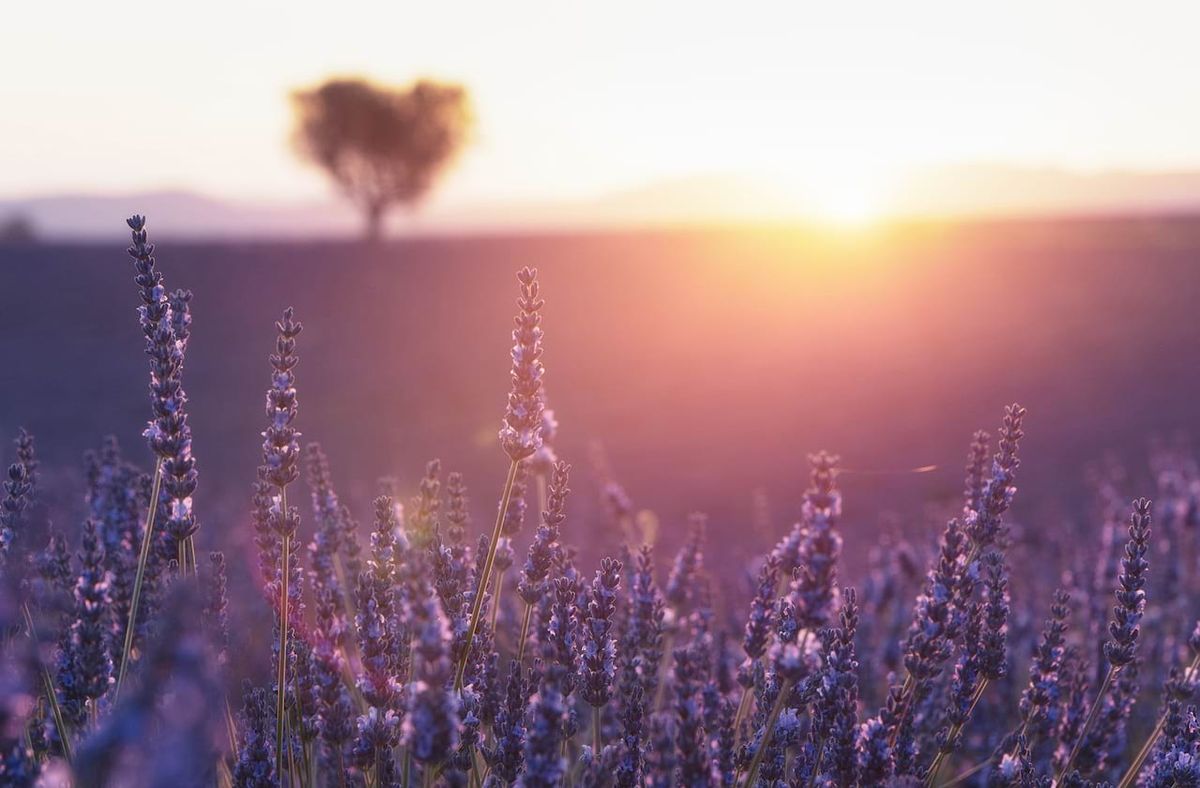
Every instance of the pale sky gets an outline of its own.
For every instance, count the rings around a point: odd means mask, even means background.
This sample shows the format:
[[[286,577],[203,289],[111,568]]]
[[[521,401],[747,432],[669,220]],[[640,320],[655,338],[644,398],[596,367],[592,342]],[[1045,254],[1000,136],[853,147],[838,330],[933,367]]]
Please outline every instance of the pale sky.
[[[301,199],[329,193],[321,174],[298,163],[289,146],[289,91],[334,74],[361,74],[402,83],[420,75],[463,81],[472,93],[478,123],[475,140],[437,199],[453,203],[484,199],[568,199],[690,174],[734,173],[805,191],[867,190],[910,170],[943,164],[983,161],[1096,170],[1200,167],[1199,4],[1190,2],[848,2],[724,3],[607,0],[603,2],[255,2],[52,2],[7,2],[0,26],[0,197],[66,191],[121,191],[180,186],[223,197]]]

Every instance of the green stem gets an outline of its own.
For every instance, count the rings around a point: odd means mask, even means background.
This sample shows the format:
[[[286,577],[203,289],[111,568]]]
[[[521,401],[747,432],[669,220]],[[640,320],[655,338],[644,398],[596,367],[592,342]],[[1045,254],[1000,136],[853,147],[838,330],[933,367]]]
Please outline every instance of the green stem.
[[[915,683],[912,674],[907,674],[901,689],[901,703],[900,712],[897,718],[897,722],[889,737],[888,743],[890,747],[894,748],[901,729],[906,723],[911,697]]]
[[[351,592],[347,584],[345,573],[340,555],[336,552],[333,557],[333,566],[339,589],[339,595],[347,622],[353,624],[356,618],[356,611]],[[347,638],[345,646],[347,658],[351,664],[357,664],[359,660],[355,638]]]
[[[283,531],[281,536],[279,629],[280,635],[277,670],[277,735],[276,768],[277,774],[282,774],[283,768],[285,729],[285,715],[288,643],[288,613],[290,536],[286,531],[288,512],[287,507],[286,486],[280,486],[280,507]]]
[[[288,785],[293,786],[297,779],[297,773],[293,743],[290,735],[286,736],[288,764]],[[285,734],[290,733],[292,728],[290,719],[285,730]]]
[[[1160,715],[1153,730],[1119,783],[1118,788],[1131,788],[1135,783],[1137,776],[1154,747],[1165,726],[1167,716],[1167,712],[1163,711]],[[1184,683],[1189,685],[1200,668],[1200,653],[1193,660],[1185,674]]]
[[[197,562],[194,535],[192,535],[187,538],[186,542],[188,550],[187,556],[192,570],[193,575],[198,575],[198,564]]]
[[[1082,744],[1102,705],[1109,688],[1119,668],[1110,665],[1096,698],[1080,731],[1065,764],[1054,780],[1056,784],[1060,783],[1063,777],[1070,773],[1070,769],[1081,748]]]
[[[119,670],[113,696],[114,706],[119,696],[131,657],[141,591],[152,540],[153,527],[157,512],[162,476],[162,460],[158,459],[155,469],[139,558],[131,598],[130,607]]]
[[[763,735],[749,767],[747,779],[744,784],[747,788],[753,785],[763,759],[773,736],[774,730],[791,689],[792,683],[786,680],[780,686],[779,693],[772,707],[766,722]]]
[[[738,738],[742,723],[746,714],[749,710],[753,692],[753,686],[744,688],[735,717],[733,727],[733,733],[735,740]]]
[[[311,742],[302,738],[302,756],[304,780],[304,784],[305,788],[311,788],[313,784],[312,774],[313,770],[312,749]]]
[[[476,585],[476,591],[472,604],[470,622],[455,682],[455,691],[462,689],[465,672],[470,656],[471,645],[479,624],[484,596],[489,583],[494,563],[495,555],[505,514],[508,508],[519,462],[518,460],[512,460],[507,475],[482,574]]]
[[[240,755],[236,724],[229,704],[228,697],[224,699],[224,712],[226,725],[231,747],[231,753],[235,762],[236,762]]]
[[[43,683],[43,687],[62,745],[65,758],[70,765],[73,758],[70,740],[70,734],[65,724],[57,698],[51,676],[39,659],[39,666]],[[38,641],[33,620],[28,606],[23,601],[22,609],[29,632],[30,637],[36,647]]]
[[[501,597],[504,583],[505,572],[501,571],[496,575],[491,614],[491,626],[493,633],[495,633],[499,614]]]
[[[989,766],[1000,753],[1006,742],[1018,740],[1024,737],[1027,729],[1027,723],[1023,723],[1009,730],[1006,734],[1000,737],[1000,741],[986,759],[978,762],[959,774],[940,788],[951,788],[964,782],[968,779]]]
[[[532,605],[527,603],[525,607],[521,632],[518,649],[517,665],[523,665],[523,655],[524,655],[531,622],[532,609]]]
[[[933,786],[941,766],[948,752],[939,750],[925,775],[925,786]],[[988,678],[983,678],[973,694],[971,703],[967,711],[968,719],[978,703],[988,683]],[[949,730],[946,740],[948,742],[952,741],[962,729],[964,725],[954,724]]]
[[[598,760],[601,750],[602,707],[596,706],[593,710],[593,758]]]

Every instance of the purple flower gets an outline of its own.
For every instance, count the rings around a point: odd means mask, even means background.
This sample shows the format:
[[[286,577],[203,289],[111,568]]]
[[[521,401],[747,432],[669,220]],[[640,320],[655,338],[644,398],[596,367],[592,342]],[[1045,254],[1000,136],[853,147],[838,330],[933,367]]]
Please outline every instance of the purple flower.
[[[581,677],[583,681],[581,694],[586,703],[598,708],[606,705],[611,696],[612,683],[615,673],[615,645],[611,633],[617,608],[617,600],[621,577],[622,562],[610,558],[604,558],[593,582],[586,616],[583,622],[582,655]]]
[[[8,554],[22,523],[22,513],[28,505],[32,487],[25,466],[20,463],[15,463],[9,466],[6,479],[4,483],[5,496],[0,503],[0,570],[8,560]]]
[[[549,664],[540,678],[538,690],[531,699],[528,716],[525,750],[525,771],[518,780],[518,784],[524,788],[556,788],[562,784],[565,773],[565,760],[560,752],[564,727],[567,723],[568,713],[564,683],[567,679],[568,669],[559,664]]]
[[[276,352],[269,357],[272,367],[271,385],[266,396],[267,429],[263,433],[263,463],[265,480],[276,487],[283,488],[299,477],[299,433],[293,425],[298,409],[294,370],[299,358],[295,354],[297,336],[302,330],[302,324],[294,320],[294,308],[288,307],[277,324]]]
[[[492,770],[508,785],[516,781],[524,765],[524,748],[526,736],[525,719],[528,698],[520,664],[513,660],[510,667],[504,703],[497,713],[493,727],[495,746],[484,750],[485,758]]]
[[[1023,732],[1034,741],[1038,741],[1049,733],[1057,723],[1061,681],[1060,673],[1064,657],[1064,639],[1069,608],[1070,597],[1064,590],[1057,590],[1055,594],[1050,617],[1046,622],[1030,668],[1028,685],[1019,701]]]
[[[448,541],[453,548],[457,549],[464,545],[470,520],[467,491],[462,474],[457,472],[451,472],[447,478],[448,503],[446,517],[448,523],[447,532]]]
[[[1119,667],[1129,664],[1135,656],[1140,623],[1145,605],[1145,584],[1149,566],[1146,557],[1149,542],[1151,519],[1151,502],[1143,497],[1135,501],[1129,529],[1129,536],[1116,591],[1116,604],[1113,610],[1113,619],[1109,626],[1110,640],[1105,644],[1104,653],[1112,666]]]
[[[517,300],[520,312],[515,319],[512,354],[511,384],[506,411],[499,437],[503,448],[514,463],[534,454],[542,446],[543,412],[544,407],[542,387],[543,383],[541,310],[545,303],[540,299],[536,269],[525,268],[517,274],[521,287],[521,297]]]
[[[966,469],[966,479],[964,487],[964,518],[968,512],[976,512],[980,510],[986,484],[987,456],[991,435],[985,431],[980,430],[974,433],[971,444]]]
[[[546,509],[541,515],[542,521],[530,545],[518,588],[518,592],[527,605],[536,605],[545,593],[545,583],[558,547],[561,526],[565,519],[565,503],[569,491],[568,487],[570,468],[565,462],[559,462],[554,467],[548,490]]]
[[[410,710],[404,722],[404,741],[415,760],[423,764],[437,764],[458,746],[461,729],[459,702],[458,695],[450,689],[454,679],[454,668],[448,648],[449,636],[448,625],[437,604],[428,600],[414,611],[418,630],[415,645],[415,680],[411,688]]]
[[[841,496],[836,487],[837,457],[823,452],[810,456],[812,484],[806,493],[802,519],[805,526],[799,550],[799,573],[791,588],[791,599],[796,608],[799,625],[804,629],[816,631],[828,625],[836,602],[836,575],[842,540],[836,529],[841,513]]]
[[[967,517],[969,535],[977,553],[996,543],[1004,537],[1002,518],[1010,505],[1016,490],[1013,484],[1019,463],[1017,455],[1019,441],[1023,437],[1022,422],[1027,410],[1015,403],[1007,407],[1000,434],[999,450],[993,461],[992,474],[980,492],[974,518]],[[973,454],[977,449],[973,446]]]

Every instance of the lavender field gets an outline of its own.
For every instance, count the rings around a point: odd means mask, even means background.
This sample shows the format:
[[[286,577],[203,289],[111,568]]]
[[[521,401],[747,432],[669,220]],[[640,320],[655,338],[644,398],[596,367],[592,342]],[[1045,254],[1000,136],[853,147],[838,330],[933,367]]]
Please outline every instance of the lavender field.
[[[1190,440],[1200,388],[1192,362],[1200,336],[1200,224],[1185,218],[915,224],[863,234],[767,229],[428,238],[385,243],[188,243],[156,238],[152,218],[130,220],[131,244],[0,245],[0,419],[7,472],[0,502],[0,749],[0,785],[455,786],[1200,785],[1200,623],[1200,469]]]

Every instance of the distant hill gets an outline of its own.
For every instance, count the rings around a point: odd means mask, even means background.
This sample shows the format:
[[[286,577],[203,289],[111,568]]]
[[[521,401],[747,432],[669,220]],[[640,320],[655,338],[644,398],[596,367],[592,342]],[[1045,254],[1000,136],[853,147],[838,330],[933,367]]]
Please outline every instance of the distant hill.
[[[109,238],[126,235],[123,218],[138,212],[151,214],[157,232],[173,237],[286,237],[347,234],[356,231],[356,218],[350,208],[334,203],[257,204],[223,200],[181,190],[112,194],[71,194],[43,196],[24,199],[0,199],[0,218],[15,215],[27,218],[42,238],[76,240]]]
[[[1002,165],[975,164],[933,169],[906,180],[897,191],[896,200],[908,214],[964,216],[996,215],[1189,213],[1200,209],[1200,171],[1154,172],[1113,171],[1089,173],[1050,168],[1031,168]]]
[[[966,165],[928,170],[900,182],[880,202],[895,207],[894,218],[1149,214],[1200,212],[1200,171],[1083,173],[1051,168],[1028,168],[1005,165]],[[395,232],[437,233],[545,229],[599,228],[805,220],[802,201],[765,181],[736,176],[704,175],[662,181],[586,199],[555,201],[500,201],[450,204],[436,202],[414,217],[395,216],[392,227]],[[64,240],[113,238],[124,234],[122,219],[133,211],[151,213],[158,238],[267,238],[354,237],[360,222],[353,208],[338,200],[269,203],[228,200],[180,190],[116,194],[69,194],[0,199],[0,220],[15,216],[28,219],[42,238]]]

